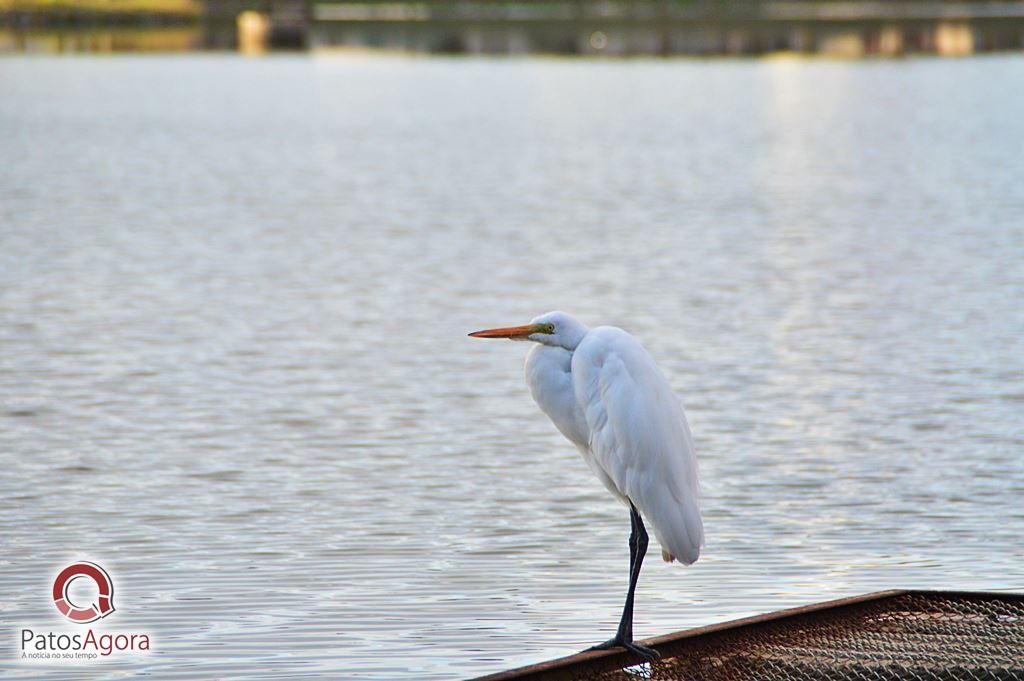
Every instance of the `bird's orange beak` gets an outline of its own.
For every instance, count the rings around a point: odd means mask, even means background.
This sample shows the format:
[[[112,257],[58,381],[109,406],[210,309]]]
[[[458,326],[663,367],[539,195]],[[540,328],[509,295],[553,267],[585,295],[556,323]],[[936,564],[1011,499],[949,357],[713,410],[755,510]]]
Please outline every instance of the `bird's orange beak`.
[[[524,339],[535,333],[541,333],[545,325],[537,324],[529,324],[520,326],[497,328],[478,331],[468,334],[470,337],[485,338],[493,338]]]

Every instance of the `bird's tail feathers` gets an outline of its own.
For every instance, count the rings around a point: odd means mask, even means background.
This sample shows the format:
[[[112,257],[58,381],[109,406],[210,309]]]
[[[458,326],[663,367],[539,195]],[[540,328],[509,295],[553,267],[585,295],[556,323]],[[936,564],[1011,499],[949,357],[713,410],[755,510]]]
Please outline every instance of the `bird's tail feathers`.
[[[667,563],[676,560],[687,565],[694,563],[699,558],[700,548],[704,542],[703,525],[700,516],[699,506],[695,500],[691,499],[679,504],[655,504],[656,508],[646,515],[654,527],[655,534],[662,546],[662,557]]]

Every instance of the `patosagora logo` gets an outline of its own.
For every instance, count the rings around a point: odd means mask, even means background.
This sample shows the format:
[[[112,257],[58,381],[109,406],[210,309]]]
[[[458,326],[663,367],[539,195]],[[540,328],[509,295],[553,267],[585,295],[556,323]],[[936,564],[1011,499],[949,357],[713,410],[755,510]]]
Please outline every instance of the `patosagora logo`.
[[[148,652],[152,646],[149,634],[136,632],[98,632],[91,628],[86,630],[56,631],[39,632],[28,628],[21,629],[21,657],[25,660],[62,661],[84,661],[115,657],[120,654],[135,654]],[[107,617],[115,612],[113,600],[113,581],[109,573],[98,564],[86,561],[78,561],[62,569],[53,582],[51,595],[54,605],[65,619],[79,625],[85,625]],[[78,602],[70,594],[70,586],[77,580],[90,580],[98,593],[95,602],[87,604]]]
[[[107,616],[114,612],[113,601],[113,583],[107,572],[101,567],[93,563],[83,561],[68,566],[58,575],[53,584],[53,599],[58,610],[70,621],[78,623],[88,623]],[[68,590],[72,582],[80,578],[90,578],[97,585],[99,593],[98,602],[86,607],[80,607],[70,601],[68,594]]]

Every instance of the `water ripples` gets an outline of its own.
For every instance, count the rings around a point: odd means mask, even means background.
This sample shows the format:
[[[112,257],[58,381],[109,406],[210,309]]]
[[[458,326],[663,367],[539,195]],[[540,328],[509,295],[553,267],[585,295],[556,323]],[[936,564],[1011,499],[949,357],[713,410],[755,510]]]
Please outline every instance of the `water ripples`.
[[[98,665],[100,676],[460,678],[571,652],[609,635],[620,609],[627,557],[627,519],[530,401],[520,371],[525,346],[469,342],[465,332],[563,307],[591,323],[621,323],[645,341],[683,398],[700,448],[708,547],[692,569],[648,561],[638,596],[637,629],[642,637],[845,594],[896,587],[1019,589],[1022,579],[1024,311],[1018,302],[1024,259],[1022,160],[1007,141],[1024,138],[1024,94],[998,86],[1024,77],[1021,57],[885,62],[761,61],[619,61],[278,58],[252,61],[223,56],[3,60],[0,155],[13,161],[0,167],[0,496],[0,635],[14,641],[20,626],[60,627],[46,594],[58,567],[75,558],[95,559],[113,574],[120,602],[110,627],[149,630],[156,641],[154,655]],[[0,658],[4,677],[29,677],[39,670]]]

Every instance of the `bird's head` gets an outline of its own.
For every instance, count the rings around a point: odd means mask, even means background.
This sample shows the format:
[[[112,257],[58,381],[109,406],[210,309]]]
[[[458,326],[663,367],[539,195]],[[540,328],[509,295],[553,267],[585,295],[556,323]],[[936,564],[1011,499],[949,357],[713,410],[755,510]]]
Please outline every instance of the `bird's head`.
[[[547,345],[559,347],[569,350],[574,350],[589,329],[567,313],[553,311],[535,318],[529,323],[525,325],[490,329],[470,333],[469,336],[479,338],[501,338],[515,340],[527,340]]]

